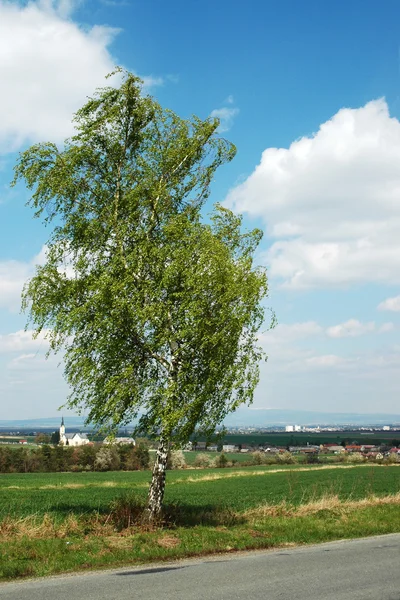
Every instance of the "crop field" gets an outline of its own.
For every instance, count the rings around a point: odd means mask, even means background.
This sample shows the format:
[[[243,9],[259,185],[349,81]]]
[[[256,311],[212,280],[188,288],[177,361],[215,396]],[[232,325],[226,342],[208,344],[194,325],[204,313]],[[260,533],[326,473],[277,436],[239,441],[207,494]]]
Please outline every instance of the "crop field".
[[[149,471],[138,472],[5,474],[0,477],[0,579],[46,575],[55,573],[168,559],[208,553],[309,543],[384,533],[400,532],[400,465],[305,465],[297,464],[198,470],[168,471],[165,501],[166,519],[156,527],[148,528],[135,519],[144,506],[151,475]]]
[[[243,511],[261,504],[278,504],[284,500],[295,505],[328,494],[335,494],[344,499],[359,499],[372,494],[382,496],[400,491],[400,468],[373,466],[343,467],[337,466],[330,468],[273,465],[235,469],[217,469],[172,471],[168,472],[165,499],[167,503],[176,503],[190,507],[221,506],[237,511]],[[50,514],[62,518],[70,514],[107,513],[110,502],[116,497],[129,491],[135,491],[139,497],[146,497],[151,474],[145,471],[139,472],[8,474],[1,475],[0,494],[0,521],[8,516],[17,517]]]

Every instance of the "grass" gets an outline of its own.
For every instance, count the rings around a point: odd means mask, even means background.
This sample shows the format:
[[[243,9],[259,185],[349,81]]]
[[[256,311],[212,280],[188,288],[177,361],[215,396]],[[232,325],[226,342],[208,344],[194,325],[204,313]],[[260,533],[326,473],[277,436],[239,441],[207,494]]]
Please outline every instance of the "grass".
[[[245,453],[237,452],[229,453],[223,453],[229,461],[236,461],[240,463],[251,461],[252,455],[251,453]],[[187,465],[190,466],[194,464],[196,457],[202,452],[196,451],[185,451],[184,454]],[[208,452],[207,455],[212,459],[216,458],[220,454],[216,452]]]
[[[384,533],[400,532],[400,468],[396,466],[341,466],[329,467],[293,465],[280,467],[268,466],[231,469],[173,471],[168,473],[165,520],[162,526],[152,529],[141,526],[138,514],[145,503],[150,472],[29,474],[1,475],[0,486],[0,577],[6,579],[161,560],[208,553],[309,543]]]

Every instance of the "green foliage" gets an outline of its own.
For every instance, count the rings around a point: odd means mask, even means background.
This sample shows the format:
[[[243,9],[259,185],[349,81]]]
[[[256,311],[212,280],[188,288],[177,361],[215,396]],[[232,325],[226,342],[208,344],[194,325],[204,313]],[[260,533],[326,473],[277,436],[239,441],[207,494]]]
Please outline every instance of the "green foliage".
[[[60,441],[60,434],[59,430],[55,430],[51,435],[50,443],[54,445],[58,445]]]
[[[35,440],[34,440],[36,444],[49,444],[51,440],[51,438],[49,435],[42,433],[40,433],[35,436]]]
[[[264,356],[257,342],[257,332],[264,319],[262,301],[268,291],[265,271],[254,266],[252,257],[262,235],[260,230],[241,232],[241,218],[218,205],[206,224],[200,218],[216,169],[234,157],[235,147],[217,136],[218,119],[182,119],[169,110],[162,109],[152,98],[141,95],[141,82],[130,73],[124,73],[120,88],[102,88],[75,114],[76,133],[61,150],[51,143],[37,144],[21,154],[15,169],[15,181],[22,179],[33,193],[29,204],[45,222],[54,224],[47,246],[46,260],[25,287],[22,304],[37,335],[45,330],[52,352],[65,348],[65,375],[72,391],[67,404],[72,408],[87,407],[89,421],[112,429],[139,417],[139,429],[179,444],[186,442],[197,428],[209,436],[224,417],[241,404],[251,402],[259,374],[258,362]]]
[[[135,446],[122,444],[114,446],[86,445],[78,447],[71,447],[43,445],[39,448],[22,448],[0,447],[0,473],[27,473],[76,471],[105,471],[122,469],[123,470],[143,470],[149,468],[149,452],[146,445],[139,444]]]
[[[310,453],[306,455],[306,463],[309,464],[318,464],[319,462],[319,457],[317,453]]]

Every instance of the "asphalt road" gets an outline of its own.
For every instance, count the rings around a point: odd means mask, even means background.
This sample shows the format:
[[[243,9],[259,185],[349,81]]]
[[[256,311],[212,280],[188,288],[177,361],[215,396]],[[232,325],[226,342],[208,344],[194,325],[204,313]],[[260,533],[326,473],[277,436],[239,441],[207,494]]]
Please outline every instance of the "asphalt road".
[[[0,585],[0,599],[12,600],[124,600],[331,600],[400,600],[400,534],[396,534],[350,541],[336,542],[314,546],[264,552],[254,552],[141,567],[119,569],[75,575],[63,576]]]

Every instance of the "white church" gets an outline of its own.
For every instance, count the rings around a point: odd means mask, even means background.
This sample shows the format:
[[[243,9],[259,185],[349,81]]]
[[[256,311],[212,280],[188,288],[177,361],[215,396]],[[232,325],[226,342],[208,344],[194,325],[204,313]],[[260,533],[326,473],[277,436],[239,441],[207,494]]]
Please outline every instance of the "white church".
[[[89,443],[89,439],[85,433],[65,433],[65,428],[63,416],[59,430],[60,436],[60,444],[64,445],[73,446],[80,446],[85,445]]]

